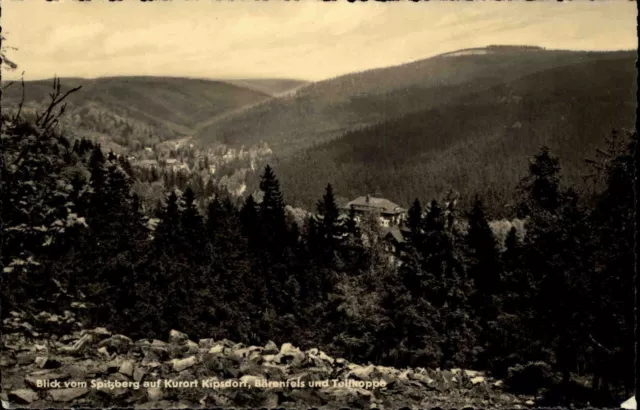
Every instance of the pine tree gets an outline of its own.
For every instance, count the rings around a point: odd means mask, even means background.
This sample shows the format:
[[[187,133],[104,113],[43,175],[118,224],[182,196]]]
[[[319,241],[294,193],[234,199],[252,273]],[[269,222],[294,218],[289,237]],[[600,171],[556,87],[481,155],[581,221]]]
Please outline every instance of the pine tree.
[[[182,196],[184,207],[181,219],[181,230],[183,237],[181,242],[182,248],[192,256],[196,257],[196,261],[201,261],[203,257],[202,252],[204,251],[205,239],[204,221],[197,208],[195,192],[188,186]]]
[[[246,200],[240,212],[240,218],[242,225],[242,234],[248,239],[250,248],[256,249],[261,239],[260,228],[260,216],[258,212],[258,206],[254,199],[253,195],[249,195]]]
[[[422,205],[417,197],[408,211],[408,216],[407,223],[409,228],[411,232],[412,241],[418,245],[420,237],[422,233],[423,219],[423,214]]]
[[[548,147],[543,146],[537,155],[535,155],[529,167],[529,176],[523,179],[519,188],[524,194],[525,201],[520,203],[518,207],[519,218],[527,217],[536,212],[535,207],[547,212],[554,212],[561,202],[561,194],[559,186],[559,176],[560,168],[558,158],[552,155]]]
[[[283,196],[280,190],[280,185],[271,167],[267,165],[260,181],[260,188],[263,193],[263,199],[259,206],[261,234],[264,239],[263,243],[274,257],[281,257],[286,246],[287,242],[287,230]]]
[[[317,213],[315,217],[315,225],[317,237],[315,240],[318,247],[316,257],[317,261],[328,267],[336,262],[337,253],[340,251],[346,235],[346,230],[343,222],[340,218],[340,212],[335,200],[332,186],[329,183],[326,188],[326,192],[321,200],[317,202]]]

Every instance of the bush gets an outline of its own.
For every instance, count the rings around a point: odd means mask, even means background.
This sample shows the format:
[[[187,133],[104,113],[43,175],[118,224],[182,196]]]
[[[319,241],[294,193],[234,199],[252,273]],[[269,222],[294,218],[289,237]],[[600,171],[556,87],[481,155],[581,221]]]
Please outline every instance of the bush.
[[[507,385],[513,392],[523,394],[536,395],[540,389],[547,388],[556,384],[559,380],[557,374],[553,372],[552,367],[545,362],[537,361],[539,362],[530,362],[526,364],[513,366],[508,369],[508,374],[505,381]]]

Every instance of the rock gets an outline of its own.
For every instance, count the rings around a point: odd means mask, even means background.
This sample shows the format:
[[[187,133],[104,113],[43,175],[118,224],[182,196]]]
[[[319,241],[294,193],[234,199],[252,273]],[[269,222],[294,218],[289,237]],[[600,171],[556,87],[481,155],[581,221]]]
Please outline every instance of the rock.
[[[146,373],[146,371],[144,368],[137,366],[136,366],[133,373],[133,380],[139,382],[142,380]]]
[[[205,338],[207,339],[200,339],[198,343],[198,347],[204,349],[209,349],[215,345],[215,340],[210,338]]]
[[[485,382],[485,378],[481,376],[478,376],[474,377],[470,380],[473,385],[474,385]]]
[[[534,405],[534,401],[532,400],[528,400],[524,403],[527,405],[532,406]]]
[[[118,372],[127,376],[132,377],[134,373],[134,361],[130,360],[125,360],[121,365],[118,371]]]
[[[42,369],[43,368],[44,368],[47,363],[47,357],[39,356],[35,358],[34,362],[36,366],[37,367]]]
[[[123,362],[122,358],[118,357],[117,357],[105,363],[103,363],[98,367],[100,368],[100,372],[105,373],[113,373],[118,371]]]
[[[113,353],[123,354],[127,353],[130,347],[134,343],[131,339],[125,336],[121,335],[114,335],[102,341],[98,344],[99,349],[100,348],[105,346],[108,352]]]
[[[189,338],[185,333],[175,330],[171,330],[169,336],[169,343],[174,344],[181,344],[186,343],[189,339]]]
[[[274,362],[276,359],[276,355],[264,355],[263,357],[262,355],[262,360],[265,362]]]
[[[85,381],[88,372],[86,366],[83,366],[79,364],[74,364],[67,366],[65,369],[68,373],[71,379],[79,381]]]
[[[72,346],[64,346],[60,348],[60,352],[72,355],[78,355],[83,354],[86,349],[93,343],[93,336],[89,334],[86,334]]]
[[[154,360],[167,360],[170,356],[169,347],[166,343],[159,340],[153,340],[149,347],[146,349],[143,348],[143,352],[145,359],[156,361]]]
[[[18,362],[14,359],[16,358],[10,357],[5,351],[0,358],[0,367],[6,368],[14,365]]]
[[[352,370],[347,374],[347,378],[353,376],[358,379],[364,381],[369,381],[371,378],[371,374],[375,369],[376,368],[372,365],[367,365],[369,366],[363,367],[359,366],[356,368]]]
[[[98,327],[91,330],[89,330],[83,333],[89,334],[93,336],[95,340],[100,341],[105,339],[111,336],[113,334],[105,328],[103,327]]]
[[[35,401],[39,399],[38,394],[32,390],[28,389],[19,389],[11,391],[8,395],[8,398],[14,400],[19,403],[26,404],[30,404]]]
[[[218,344],[213,346],[212,346],[209,351],[209,353],[214,354],[222,354],[224,351],[224,346],[220,344]]]
[[[471,370],[466,370],[465,369],[464,374],[470,378],[472,378],[478,376],[482,376],[483,374],[482,372]]]
[[[21,352],[16,355],[16,360],[18,365],[27,365],[33,363],[36,357],[34,352]]]
[[[60,389],[54,389],[47,392],[49,397],[54,401],[59,402],[67,402],[83,396],[89,392],[89,388],[64,388]]]
[[[24,379],[27,384],[33,387],[42,389],[47,387],[38,387],[38,381],[45,382],[51,382],[55,380],[59,381],[68,379],[70,375],[66,372],[53,372],[46,370],[41,370],[29,374]]]
[[[304,353],[290,343],[284,343],[281,348],[279,353],[276,356],[276,361],[282,364],[288,364],[293,367],[299,366],[303,361],[305,357]]]
[[[187,340],[186,345],[187,347],[186,352],[189,354],[195,354],[199,353],[199,348],[198,344],[190,340]]]
[[[269,340],[265,346],[263,352],[263,354],[272,354],[274,355],[280,352],[280,351],[277,346],[273,341]]]
[[[147,396],[149,401],[152,402],[158,401],[162,399],[163,397],[163,392],[161,388],[153,387],[151,387],[147,389]]]
[[[249,386],[256,387],[256,383],[261,383],[265,381],[265,379],[264,378],[252,375],[245,375],[240,378],[240,382],[247,383]]]
[[[190,367],[191,367],[197,363],[197,359],[194,355],[184,359],[175,359],[171,360],[172,366],[173,366],[173,370],[177,372],[180,372]]]

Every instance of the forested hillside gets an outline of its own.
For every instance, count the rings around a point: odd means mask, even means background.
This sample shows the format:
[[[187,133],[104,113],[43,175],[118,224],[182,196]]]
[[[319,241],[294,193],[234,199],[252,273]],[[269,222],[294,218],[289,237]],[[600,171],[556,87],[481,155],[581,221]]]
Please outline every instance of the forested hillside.
[[[115,140],[120,145],[127,145],[128,141],[136,140],[143,145],[151,145],[156,142],[183,135],[189,135],[199,123],[221,114],[268,99],[269,94],[220,81],[163,77],[115,77],[94,79],[62,79],[62,91],[79,86],[83,87],[78,92],[71,94],[66,101],[68,105],[66,122],[69,131],[76,131],[80,133],[94,132]],[[24,93],[24,108],[43,109],[46,105],[46,97],[50,90],[51,80],[25,82]],[[3,105],[5,109],[18,107],[23,97],[23,91],[19,84],[14,84],[3,91]],[[138,133],[139,128],[146,128]]]
[[[585,61],[542,71],[500,84],[479,92],[470,92],[463,98],[442,101],[432,108],[400,116],[381,123],[348,132],[338,138],[285,158],[275,167],[291,202],[299,206],[312,207],[317,192],[330,181],[344,197],[351,199],[363,194],[377,192],[406,206],[416,197],[422,198],[439,197],[451,188],[462,194],[464,203],[468,205],[475,194],[481,194],[493,212],[504,215],[514,203],[515,186],[527,171],[526,159],[535,153],[541,145],[547,145],[563,159],[563,175],[568,183],[580,190],[594,189],[591,183],[583,178],[591,173],[584,162],[596,148],[603,148],[602,136],[617,128],[633,129],[635,120],[636,98],[635,55],[620,53],[600,59],[584,56]],[[433,95],[440,95],[437,87]]]
[[[283,194],[289,194],[271,167],[265,167],[260,177],[260,201],[250,195],[239,207],[224,191],[206,200],[205,212],[198,211],[198,197],[193,187],[166,192],[166,201],[154,216],[145,214],[131,188],[136,178],[126,157],[104,152],[91,141],[73,143],[54,128],[58,112],[52,104],[35,121],[5,114],[2,118],[2,219],[4,223],[2,309],[3,320],[11,311],[24,311],[27,318],[44,310],[66,317],[73,304],[83,303],[86,308],[79,319],[88,327],[102,326],[137,339],[165,337],[171,329],[181,329],[193,339],[212,338],[257,345],[291,343],[304,349],[317,348],[352,361],[402,367],[479,369],[504,380],[507,391],[532,395],[537,406],[615,407],[630,395],[634,379],[634,158],[637,134],[606,131],[599,136],[603,150],[592,152],[590,167],[601,188],[584,193],[562,177],[565,160],[547,147],[538,148],[529,158],[520,158],[525,172],[513,197],[513,215],[526,220],[526,235],[521,239],[513,228],[502,251],[488,225],[485,199],[478,195],[468,207],[447,196],[413,200],[407,221],[407,244],[399,259],[390,259],[378,221],[339,217],[335,196],[343,194],[329,185],[318,191],[315,212],[300,224],[288,217]]]
[[[635,52],[589,52],[554,50],[546,50],[534,47],[494,46],[478,50],[475,54],[451,53],[397,66],[351,74],[310,84],[299,89],[292,95],[270,100],[244,111],[216,122],[198,132],[197,137],[205,144],[215,141],[239,145],[265,141],[278,153],[283,155],[338,137],[347,131],[393,119],[406,114],[439,107],[443,105],[538,72],[569,65],[625,57],[635,62]]]

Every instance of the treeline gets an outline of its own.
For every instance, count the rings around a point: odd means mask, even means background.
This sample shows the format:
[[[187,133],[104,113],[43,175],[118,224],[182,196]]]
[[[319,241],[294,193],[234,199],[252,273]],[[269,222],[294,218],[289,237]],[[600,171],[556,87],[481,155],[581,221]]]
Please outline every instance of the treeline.
[[[486,217],[482,199],[477,197],[469,211],[462,212],[451,197],[424,203],[416,199],[409,212],[407,244],[398,264],[390,259],[376,219],[356,223],[355,215],[341,216],[330,184],[317,204],[316,213],[301,226],[287,218],[279,180],[268,165],[260,178],[261,202],[249,196],[239,208],[222,192],[206,204],[206,213],[198,212],[196,191],[189,186],[180,195],[170,192],[154,223],[141,210],[139,197],[131,193],[132,173],[126,161],[85,140],[74,145],[42,121],[31,123],[3,117],[2,216],[5,232],[3,248],[3,316],[12,310],[64,310],[77,301],[86,303],[88,326],[105,326],[135,338],[164,338],[170,329],[180,329],[194,338],[224,338],[257,345],[270,340],[317,348],[348,359],[396,366],[457,367],[485,370],[506,378],[511,388],[539,395],[539,404],[616,406],[621,393],[629,394],[634,379],[633,286],[634,149],[637,136],[612,134],[608,150],[592,165],[606,187],[591,202],[596,206],[584,209],[576,191],[560,189],[560,161],[544,148],[532,159],[528,176],[519,184],[518,217],[528,220],[524,239],[511,232],[504,252],[499,251]]]
[[[472,92],[462,86],[440,87],[431,92],[418,88],[404,90],[394,99],[353,98],[350,104],[362,104],[359,113],[378,113],[376,123],[358,128],[351,127],[342,135],[285,158],[281,167],[275,167],[293,206],[311,207],[326,181],[331,181],[339,194],[351,199],[368,192],[379,192],[395,202],[408,206],[415,197],[439,197],[451,189],[459,191],[465,208],[471,206],[474,192],[480,194],[493,217],[508,217],[513,212],[514,198],[519,180],[527,174],[526,161],[542,145],[549,146],[563,161],[564,183],[590,197],[592,186],[584,183],[582,176],[588,171],[584,161],[597,149],[602,147],[602,137],[618,126],[632,127],[635,122],[636,93],[636,72],[630,55],[620,53],[617,57],[587,60],[577,65],[560,66],[504,82],[486,85]],[[429,108],[414,112],[427,99],[437,97],[437,101]],[[535,52],[528,54],[544,56],[548,54]],[[601,77],[602,72],[611,73],[605,78]],[[512,69],[506,76],[514,75]],[[442,98],[457,95],[448,100]]]

